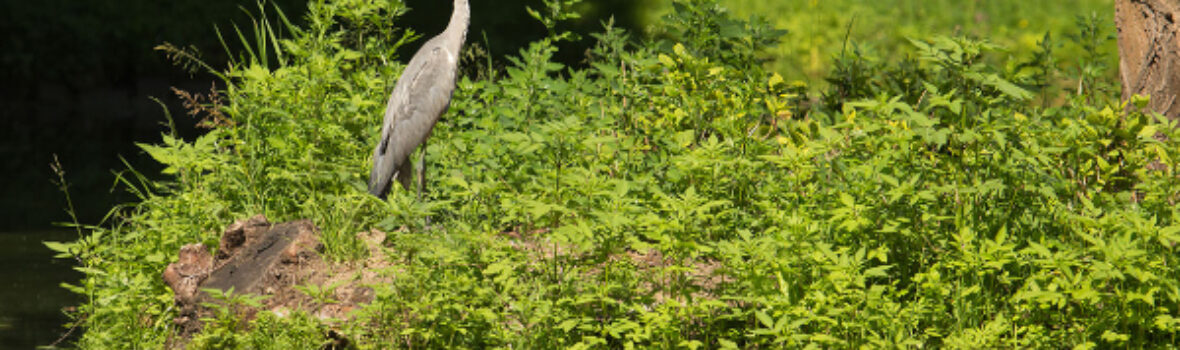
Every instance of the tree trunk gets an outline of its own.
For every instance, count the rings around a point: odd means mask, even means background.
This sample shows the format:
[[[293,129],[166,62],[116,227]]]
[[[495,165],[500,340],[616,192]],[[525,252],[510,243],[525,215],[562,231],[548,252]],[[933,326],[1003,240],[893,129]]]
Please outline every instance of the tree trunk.
[[[1122,84],[1122,97],[1125,101],[1135,94],[1151,96],[1150,109],[1174,119],[1180,118],[1180,101],[1176,100],[1180,92],[1180,29],[1175,20],[1180,19],[1180,0],[1116,0],[1116,8],[1115,21],[1118,33],[1120,60],[1120,72]]]

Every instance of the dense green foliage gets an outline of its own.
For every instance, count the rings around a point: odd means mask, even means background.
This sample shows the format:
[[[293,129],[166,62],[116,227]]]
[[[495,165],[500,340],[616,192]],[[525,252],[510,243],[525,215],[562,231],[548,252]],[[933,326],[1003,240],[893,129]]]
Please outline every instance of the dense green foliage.
[[[775,25],[791,31],[782,45],[769,49],[772,69],[781,73],[808,79],[818,83],[829,71],[834,59],[850,45],[857,45],[873,56],[893,60],[914,55],[908,44],[908,38],[936,35],[961,35],[992,40],[1012,52],[1026,55],[1041,49],[1043,37],[1047,32],[1060,39],[1075,33],[1076,17],[1098,16],[1108,26],[1112,25],[1113,0],[1017,1],[941,0],[895,0],[891,1],[853,0],[766,1],[760,0],[721,0],[737,16],[763,15]],[[1086,53],[1081,47],[1060,47],[1061,51],[1054,56],[1064,70],[1074,74],[1081,67],[1078,58]],[[1000,53],[991,58],[998,61],[1009,57]],[[1114,50],[1113,41],[1105,43],[1104,49]]]
[[[452,106],[428,143],[429,200],[395,189],[387,203],[365,194],[368,161],[387,94],[402,66],[389,55],[408,40],[388,20],[403,11],[395,2],[313,1],[306,28],[290,28],[292,39],[272,38],[269,22],[258,22],[253,48],[222,73],[229,86],[198,109],[214,128],[192,143],[165,137],[165,144],[142,146],[174,176],[170,183],[125,182],[143,200],[116,211],[110,222],[79,242],[52,245],[81,258],[88,278],[72,288],[90,298],[76,313],[86,331],[79,345],[92,348],[159,347],[171,338],[171,294],[157,277],[181,244],[197,241],[214,246],[219,230],[231,221],[262,212],[277,221],[309,217],[322,228],[328,257],[348,261],[367,255],[353,233],[375,227],[391,231],[387,243],[394,283],[375,286],[377,300],[348,321],[326,323],[300,313],[284,317],[264,313],[247,325],[224,311],[190,347],[319,348],[330,326],[362,348],[412,347],[613,348],[890,347],[1174,347],[1180,328],[1180,272],[1176,253],[1180,223],[1174,203],[1180,189],[1174,170],[1180,151],[1174,123],[1111,99],[1108,88],[1066,92],[1044,88],[1063,75],[1048,51],[1034,51],[996,66],[997,46],[963,37],[937,37],[907,42],[913,60],[881,61],[850,54],[834,62],[823,96],[806,97],[807,87],[762,69],[757,51],[780,36],[764,24],[729,19],[712,0],[682,0],[663,22],[661,42],[643,42],[607,24],[588,56],[588,69],[570,69],[552,61],[558,32],[513,56],[501,72],[470,54]],[[552,2],[555,12],[537,12],[545,24],[577,1]],[[1065,46],[1101,42],[1105,32],[1091,31]],[[221,295],[235,304],[257,303],[251,296]],[[1110,55],[1095,54],[1092,67],[1110,67]]]

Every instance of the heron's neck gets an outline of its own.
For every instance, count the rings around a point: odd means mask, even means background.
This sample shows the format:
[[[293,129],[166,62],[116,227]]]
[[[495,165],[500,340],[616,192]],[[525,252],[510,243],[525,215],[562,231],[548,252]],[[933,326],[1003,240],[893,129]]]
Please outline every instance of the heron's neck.
[[[443,34],[443,35],[456,39],[451,42],[457,43],[461,47],[465,39],[470,19],[470,10],[468,4],[468,0],[454,0],[454,9],[449,23]]]

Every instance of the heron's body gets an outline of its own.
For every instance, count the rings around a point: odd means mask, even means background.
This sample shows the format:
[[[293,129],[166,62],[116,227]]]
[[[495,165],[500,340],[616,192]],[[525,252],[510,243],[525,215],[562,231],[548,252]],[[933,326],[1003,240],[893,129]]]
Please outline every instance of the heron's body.
[[[419,146],[425,148],[424,144],[434,126],[443,113],[448,109],[455,86],[460,51],[465,38],[470,16],[467,0],[454,0],[454,10],[449,23],[444,32],[428,40],[411,59],[399,79],[389,98],[381,130],[381,135],[373,155],[373,165],[369,182],[369,193],[382,198],[389,192],[392,180],[395,176],[405,189],[409,190],[411,177],[410,154]],[[424,184],[423,164],[419,166],[419,196]]]

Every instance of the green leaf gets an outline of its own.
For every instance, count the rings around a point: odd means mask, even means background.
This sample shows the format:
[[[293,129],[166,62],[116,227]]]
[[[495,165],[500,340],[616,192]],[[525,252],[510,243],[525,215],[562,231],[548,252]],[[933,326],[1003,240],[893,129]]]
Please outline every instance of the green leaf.
[[[894,266],[892,265],[882,265],[865,270],[864,276],[869,277],[876,277],[885,278],[889,277],[888,270]]]
[[[756,318],[761,322],[764,327],[770,329],[774,329],[775,322],[769,315],[764,312],[760,310],[756,310],[755,313]]]
[[[1116,343],[1120,343],[1128,341],[1130,339],[1130,335],[1122,334],[1109,330],[1105,330],[1101,335],[1101,339],[1107,342]]]

